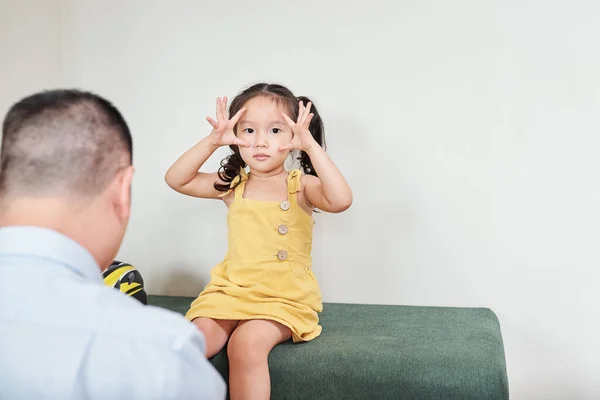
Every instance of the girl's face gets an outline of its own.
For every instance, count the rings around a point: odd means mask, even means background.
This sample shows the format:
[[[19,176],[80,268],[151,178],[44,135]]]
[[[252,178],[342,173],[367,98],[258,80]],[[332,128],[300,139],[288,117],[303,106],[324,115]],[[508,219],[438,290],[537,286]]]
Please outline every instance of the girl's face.
[[[290,151],[279,151],[280,146],[287,144],[291,141],[293,133],[282,116],[282,111],[293,119],[288,110],[268,96],[257,96],[247,101],[244,105],[246,110],[237,124],[236,136],[249,143],[251,147],[239,147],[240,153],[244,161],[249,165],[251,170],[267,173],[282,167]]]

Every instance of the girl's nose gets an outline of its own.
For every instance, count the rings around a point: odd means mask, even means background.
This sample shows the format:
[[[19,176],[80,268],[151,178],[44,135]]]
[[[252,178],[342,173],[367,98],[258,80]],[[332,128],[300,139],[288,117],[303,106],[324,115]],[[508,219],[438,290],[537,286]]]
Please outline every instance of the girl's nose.
[[[262,134],[258,134],[256,137],[255,147],[268,147],[268,143],[265,137],[266,136]]]

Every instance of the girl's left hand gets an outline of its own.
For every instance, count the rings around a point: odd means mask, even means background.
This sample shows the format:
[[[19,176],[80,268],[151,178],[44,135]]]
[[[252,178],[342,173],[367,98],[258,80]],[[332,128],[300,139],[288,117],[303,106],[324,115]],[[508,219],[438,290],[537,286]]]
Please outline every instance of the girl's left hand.
[[[294,123],[285,113],[281,113],[293,132],[293,138],[289,144],[280,146],[279,151],[298,150],[308,151],[316,142],[308,128],[314,114],[310,113],[311,103],[310,101],[305,108],[302,100],[299,104],[298,122]]]

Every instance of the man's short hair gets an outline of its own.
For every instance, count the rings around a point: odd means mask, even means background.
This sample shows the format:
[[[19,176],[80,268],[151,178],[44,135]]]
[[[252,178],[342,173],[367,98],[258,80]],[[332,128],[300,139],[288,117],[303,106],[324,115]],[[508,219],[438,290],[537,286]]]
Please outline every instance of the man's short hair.
[[[127,123],[117,108],[104,98],[92,93],[74,90],[53,90],[36,93],[21,100],[12,106],[5,117],[2,129],[2,144],[0,150],[0,196],[93,195],[102,192],[120,169],[132,164],[132,139]]]

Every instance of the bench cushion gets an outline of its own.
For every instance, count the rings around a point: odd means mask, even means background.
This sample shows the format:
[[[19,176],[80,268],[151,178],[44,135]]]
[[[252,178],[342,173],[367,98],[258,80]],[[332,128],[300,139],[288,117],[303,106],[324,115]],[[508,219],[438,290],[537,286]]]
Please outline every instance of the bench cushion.
[[[482,308],[427,307],[326,303],[320,317],[323,333],[312,342],[295,344],[287,342],[274,348],[269,357],[273,399],[459,399],[463,400],[508,399],[508,383],[503,342],[498,318],[491,310]],[[180,297],[149,296],[149,303],[184,314],[194,298]],[[222,349],[211,361],[227,381],[228,372],[226,350]]]

